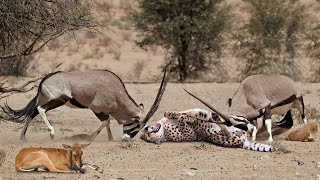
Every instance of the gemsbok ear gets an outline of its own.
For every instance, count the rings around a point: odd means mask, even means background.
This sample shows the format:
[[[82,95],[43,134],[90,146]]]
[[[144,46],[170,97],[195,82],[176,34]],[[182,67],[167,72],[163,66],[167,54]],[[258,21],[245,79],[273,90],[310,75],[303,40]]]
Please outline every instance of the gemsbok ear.
[[[143,103],[140,103],[139,106],[141,109],[144,109],[144,107]]]
[[[84,148],[90,145],[92,143],[87,143],[89,144],[83,144],[82,143],[81,148]]]
[[[68,150],[72,149],[72,146],[64,144],[61,145],[66,149],[70,149]]]

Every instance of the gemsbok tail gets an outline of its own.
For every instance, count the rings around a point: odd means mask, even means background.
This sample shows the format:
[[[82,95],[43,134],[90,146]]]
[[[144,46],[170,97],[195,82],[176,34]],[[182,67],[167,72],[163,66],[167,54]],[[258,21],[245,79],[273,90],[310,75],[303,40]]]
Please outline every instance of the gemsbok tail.
[[[37,94],[25,107],[21,109],[15,110],[10,107],[7,102],[3,105],[5,106],[1,106],[1,108],[6,115],[10,117],[5,119],[12,122],[23,123],[24,123],[26,119],[36,115],[38,114],[38,112],[37,108],[39,100],[40,90],[44,81],[53,75],[62,71],[56,71],[58,72],[54,72],[47,75],[42,79],[39,85]]]
[[[6,119],[6,120],[14,122],[22,123],[33,114],[36,109],[36,107],[38,100],[38,96],[35,96],[27,105],[27,106],[21,109],[17,110],[12,109],[7,103],[7,101],[4,105],[4,107],[1,106],[2,109],[4,113],[10,117],[11,118]]]
[[[272,148],[273,150],[272,146],[266,144],[262,144],[257,142],[254,142],[247,140],[244,143],[242,148],[243,148],[247,150],[259,151],[264,152],[272,152]]]

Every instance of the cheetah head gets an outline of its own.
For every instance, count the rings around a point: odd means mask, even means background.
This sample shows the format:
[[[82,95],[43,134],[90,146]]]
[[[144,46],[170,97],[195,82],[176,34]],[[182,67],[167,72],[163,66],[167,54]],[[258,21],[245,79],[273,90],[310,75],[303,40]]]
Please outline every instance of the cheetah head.
[[[150,143],[160,144],[162,139],[163,139],[164,135],[164,128],[162,123],[156,123],[155,125],[151,126],[145,126],[142,131],[140,137],[143,140]]]

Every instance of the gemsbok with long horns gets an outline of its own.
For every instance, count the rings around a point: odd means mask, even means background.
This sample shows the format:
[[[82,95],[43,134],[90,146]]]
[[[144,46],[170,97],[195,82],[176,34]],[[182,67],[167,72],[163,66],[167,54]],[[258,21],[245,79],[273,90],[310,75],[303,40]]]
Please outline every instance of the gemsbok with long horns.
[[[10,116],[10,121],[25,123],[20,138],[22,140],[26,140],[25,135],[31,120],[39,114],[47,125],[50,131],[50,135],[51,139],[54,139],[54,130],[45,113],[48,111],[63,105],[80,108],[90,108],[103,124],[90,136],[92,141],[100,132],[106,126],[109,141],[113,139],[109,124],[110,124],[110,115],[116,119],[119,124],[123,124],[123,139],[129,138],[133,138],[146,123],[158,108],[168,80],[168,76],[165,69],[158,93],[154,102],[147,114],[144,111],[143,104],[138,105],[131,97],[128,93],[122,81],[117,75],[110,71],[106,70],[94,70],[92,71],[83,71],[63,72],[61,71],[52,73],[43,78],[39,85],[37,94],[23,109],[17,110],[13,110],[7,103],[2,108],[6,114]]]
[[[295,84],[293,80],[283,75],[265,75],[261,74],[259,75],[253,75],[246,78],[241,82],[239,87],[233,97],[229,99],[229,114],[227,115],[220,112],[203,100],[196,96],[186,90],[186,92],[204,104],[219,115],[225,120],[224,123],[234,126],[247,131],[252,131],[252,139],[255,140],[257,132],[257,118],[264,116],[263,117],[263,123],[266,127],[269,135],[268,141],[273,141],[271,129],[272,124],[271,115],[276,114],[281,115],[285,115],[285,121],[280,121],[283,123],[292,124],[291,112],[291,108],[298,108],[305,125],[308,122],[305,116],[305,108],[301,91]],[[310,140],[314,140],[311,134],[309,130],[309,136]]]

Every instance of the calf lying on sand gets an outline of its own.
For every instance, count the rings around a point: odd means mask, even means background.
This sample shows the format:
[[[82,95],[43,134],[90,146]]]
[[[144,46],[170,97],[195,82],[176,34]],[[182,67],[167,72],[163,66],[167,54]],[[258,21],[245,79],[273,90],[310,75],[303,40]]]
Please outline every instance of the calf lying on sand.
[[[47,170],[51,172],[72,172],[72,170],[83,173],[85,172],[84,167],[82,161],[82,156],[83,152],[82,149],[90,144],[80,145],[73,145],[73,146],[62,144],[65,149],[55,148],[37,148],[31,147],[22,149],[17,155],[15,161],[15,167],[17,171],[21,171],[25,172],[32,171],[45,171]]]
[[[190,110],[178,112],[165,112],[164,117],[153,126],[146,126],[142,131],[140,138],[144,141],[158,144],[162,142],[169,141],[179,142],[194,141],[203,141],[212,143],[221,146],[228,147],[232,147],[243,148],[249,150],[271,152],[272,150],[272,146],[255,142],[249,141],[247,132],[233,126],[228,127],[224,124],[220,124],[217,122],[221,122],[220,118],[215,113],[200,109],[190,109]]]

